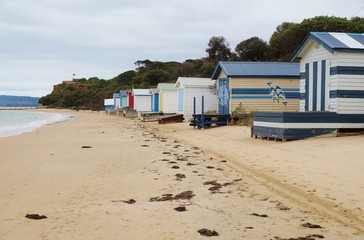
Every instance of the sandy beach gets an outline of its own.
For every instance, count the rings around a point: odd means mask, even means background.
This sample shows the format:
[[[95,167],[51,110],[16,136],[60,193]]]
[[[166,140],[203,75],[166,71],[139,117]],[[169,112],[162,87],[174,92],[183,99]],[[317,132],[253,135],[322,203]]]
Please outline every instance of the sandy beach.
[[[277,142],[250,138],[250,129],[238,126],[229,126],[200,130],[189,127],[187,122],[183,123],[161,125],[154,122],[143,123],[139,121],[87,111],[45,110],[69,114],[73,116],[72,120],[43,127],[29,133],[0,139],[0,239],[207,239],[347,239],[364,239],[364,135],[336,137],[332,135],[299,141]],[[38,220],[26,218],[27,213],[47,217]]]

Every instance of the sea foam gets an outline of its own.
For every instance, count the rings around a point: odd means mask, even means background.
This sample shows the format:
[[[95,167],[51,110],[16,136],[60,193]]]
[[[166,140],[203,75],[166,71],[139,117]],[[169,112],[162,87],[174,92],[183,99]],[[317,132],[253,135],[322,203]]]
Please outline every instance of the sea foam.
[[[17,111],[0,111],[0,138],[16,135],[19,135],[26,132],[30,132],[40,127],[51,124],[68,120],[72,117],[64,114],[54,113],[35,112]]]

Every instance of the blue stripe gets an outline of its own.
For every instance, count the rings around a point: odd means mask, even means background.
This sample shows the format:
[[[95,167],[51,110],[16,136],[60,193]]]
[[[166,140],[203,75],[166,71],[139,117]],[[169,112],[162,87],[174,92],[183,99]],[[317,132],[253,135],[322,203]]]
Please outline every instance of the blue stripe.
[[[306,97],[305,93],[300,93],[300,100],[305,100],[305,95]]]
[[[232,94],[269,94],[270,92],[271,91],[267,88],[235,88],[233,89],[232,90]],[[282,90],[286,95],[286,92],[299,92],[299,88],[282,88]]]
[[[321,65],[321,111],[325,111],[326,101],[325,103],[326,97],[326,60],[322,60]]]
[[[331,67],[330,70],[330,75],[344,74],[351,75],[364,75],[364,67],[348,66],[337,66],[335,67]]]
[[[306,75],[305,76],[305,111],[308,111],[309,101],[309,65],[310,64],[306,63],[305,68]]]
[[[236,96],[232,96],[232,99],[272,99],[272,97],[268,95],[269,96],[246,96],[248,95],[242,96],[237,95],[239,96],[234,95]]]
[[[330,92],[330,98],[364,98],[364,90],[333,90],[331,91]]]
[[[301,72],[300,75],[300,79],[305,79],[306,73],[305,72]]]
[[[313,64],[313,101],[312,99],[313,103],[313,109],[311,110],[316,111],[317,111],[317,76],[318,64],[319,63],[315,62]]]
[[[272,96],[266,94],[264,95],[233,95],[232,98],[235,99],[272,99]],[[285,92],[285,95],[286,99],[300,99],[300,93],[298,92]]]

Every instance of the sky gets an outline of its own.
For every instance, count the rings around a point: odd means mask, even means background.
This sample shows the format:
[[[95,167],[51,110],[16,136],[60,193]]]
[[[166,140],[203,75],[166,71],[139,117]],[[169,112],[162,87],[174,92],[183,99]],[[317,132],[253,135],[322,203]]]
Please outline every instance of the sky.
[[[39,97],[51,93],[54,85],[73,78],[83,78],[98,77],[102,79],[110,79],[128,70],[135,70],[135,62],[139,60],[164,61],[175,61],[182,62],[187,59],[198,59],[206,56],[206,49],[210,38],[214,36],[224,36],[233,51],[238,43],[255,36],[267,41],[281,22],[293,22],[298,23],[305,19],[323,15],[350,18],[354,16],[364,17],[364,0],[224,0],[119,0],[0,0],[0,95],[34,96]]]

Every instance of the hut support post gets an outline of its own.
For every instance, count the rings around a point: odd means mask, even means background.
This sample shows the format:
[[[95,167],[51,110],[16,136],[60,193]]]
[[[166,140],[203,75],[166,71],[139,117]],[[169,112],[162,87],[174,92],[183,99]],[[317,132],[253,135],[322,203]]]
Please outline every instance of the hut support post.
[[[201,108],[201,126],[203,130],[205,126],[205,122],[204,109],[204,96],[202,96],[202,101],[201,105],[202,103]]]

